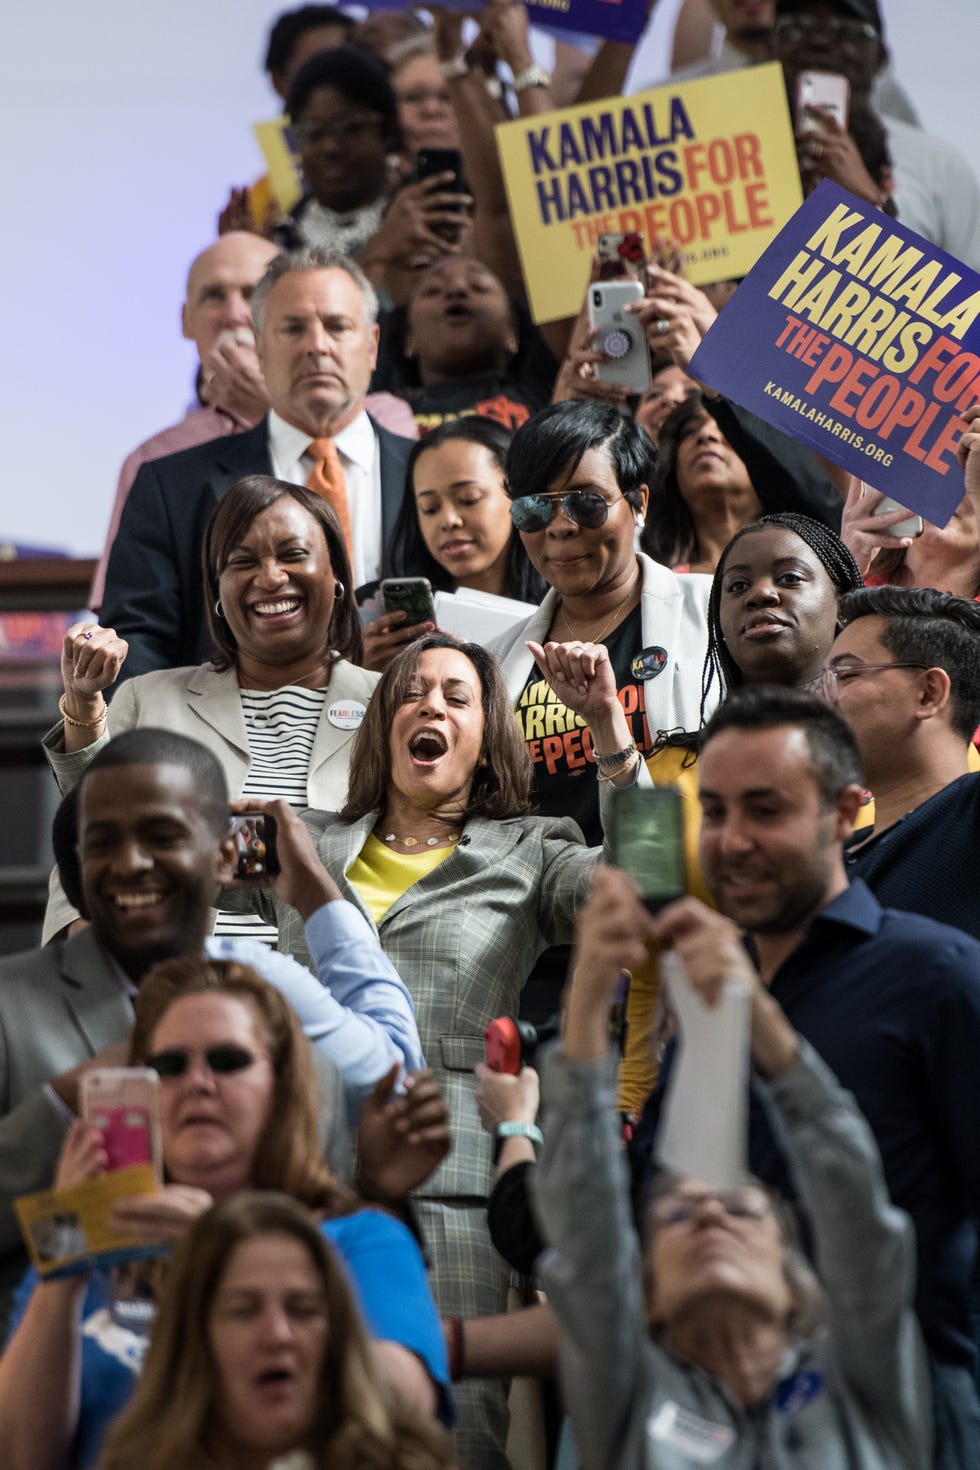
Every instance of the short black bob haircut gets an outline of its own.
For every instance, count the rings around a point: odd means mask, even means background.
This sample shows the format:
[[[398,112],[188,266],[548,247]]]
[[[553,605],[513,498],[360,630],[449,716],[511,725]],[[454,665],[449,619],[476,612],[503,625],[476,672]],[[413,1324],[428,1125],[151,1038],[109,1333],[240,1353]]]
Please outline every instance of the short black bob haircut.
[[[586,451],[602,449],[611,465],[619,488],[634,510],[642,510],[641,486],[651,486],[658,470],[658,452],[649,436],[633,419],[623,417],[615,407],[597,402],[567,401],[547,407],[530,418],[515,434],[507,459],[507,492],[512,500],[561,488],[573,475]]]

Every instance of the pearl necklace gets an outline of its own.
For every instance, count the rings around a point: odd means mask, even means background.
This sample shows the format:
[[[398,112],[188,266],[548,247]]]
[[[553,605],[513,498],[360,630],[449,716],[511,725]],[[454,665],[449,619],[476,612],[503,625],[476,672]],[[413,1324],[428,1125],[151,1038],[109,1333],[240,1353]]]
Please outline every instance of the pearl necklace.
[[[383,840],[387,843],[400,843],[407,848],[413,848],[419,845],[420,839],[413,837],[400,837],[392,832],[384,834]],[[425,840],[425,847],[433,848],[444,842],[450,845],[457,844],[461,838],[462,833],[451,833],[444,837],[430,837]]]

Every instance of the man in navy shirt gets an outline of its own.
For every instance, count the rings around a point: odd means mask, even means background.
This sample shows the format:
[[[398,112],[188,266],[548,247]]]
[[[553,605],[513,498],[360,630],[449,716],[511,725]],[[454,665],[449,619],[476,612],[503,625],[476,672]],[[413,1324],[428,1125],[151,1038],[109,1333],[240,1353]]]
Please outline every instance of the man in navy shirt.
[[[700,854],[705,880],[719,907],[745,930],[762,976],[797,1031],[806,1038],[853,1094],[876,1135],[892,1197],[915,1221],[918,1245],[917,1311],[930,1352],[936,1402],[937,1466],[945,1470],[971,1470],[980,1464],[980,1409],[970,1372],[973,1356],[969,1317],[969,1284],[977,1246],[974,1219],[980,1208],[980,1095],[975,1073],[980,1052],[980,944],[962,932],[913,914],[882,908],[862,881],[849,882],[842,851],[862,799],[863,777],[853,736],[839,712],[812,696],[785,689],[753,688],[738,691],[718,710],[705,729],[698,772],[702,818]],[[752,1107],[749,1160],[755,1173],[781,1188],[789,1187],[785,1163],[759,1107]],[[655,1099],[637,1135],[639,1149],[650,1149],[657,1111]]]
[[[853,728],[865,777],[875,797],[875,827],[859,829],[847,843],[845,854],[849,876],[862,878],[882,903],[919,913],[962,929],[980,940],[977,861],[980,844],[980,774],[972,741],[980,721],[980,603],[928,588],[879,586],[848,594],[841,607],[843,628],[833,645],[824,677],[825,694],[837,704]]]

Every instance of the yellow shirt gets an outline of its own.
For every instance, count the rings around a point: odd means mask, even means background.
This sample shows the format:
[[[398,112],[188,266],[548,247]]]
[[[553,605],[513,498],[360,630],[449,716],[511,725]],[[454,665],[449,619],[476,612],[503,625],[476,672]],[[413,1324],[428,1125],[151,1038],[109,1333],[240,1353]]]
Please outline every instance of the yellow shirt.
[[[393,850],[372,833],[368,838],[358,856],[347,870],[346,877],[357,890],[376,925],[380,925],[382,918],[395,901],[422,878],[435,869],[454,850],[454,846],[429,848],[424,846],[418,853],[406,854]]]

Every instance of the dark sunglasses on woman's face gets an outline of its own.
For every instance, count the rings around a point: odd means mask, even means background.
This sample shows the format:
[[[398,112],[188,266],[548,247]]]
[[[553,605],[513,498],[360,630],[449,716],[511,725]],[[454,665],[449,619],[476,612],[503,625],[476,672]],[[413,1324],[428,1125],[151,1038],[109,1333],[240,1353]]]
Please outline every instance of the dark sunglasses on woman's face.
[[[267,1054],[253,1052],[245,1048],[232,1045],[220,1045],[205,1050],[202,1055],[210,1071],[217,1076],[231,1074],[245,1070],[261,1059],[267,1059]],[[163,1079],[180,1078],[188,1069],[193,1053],[183,1049],[174,1048],[162,1051],[147,1058],[147,1065]]]
[[[550,523],[560,505],[563,515],[583,529],[598,529],[607,521],[610,506],[625,497],[621,495],[611,502],[597,492],[575,491],[559,495],[531,495],[514,499],[511,503],[510,512],[513,523],[520,532],[531,533],[544,530]]]

